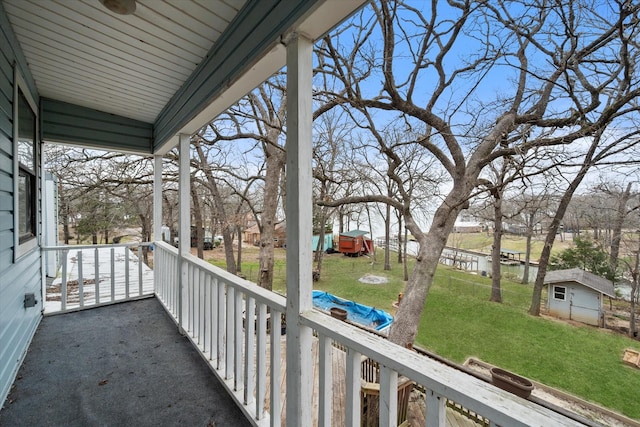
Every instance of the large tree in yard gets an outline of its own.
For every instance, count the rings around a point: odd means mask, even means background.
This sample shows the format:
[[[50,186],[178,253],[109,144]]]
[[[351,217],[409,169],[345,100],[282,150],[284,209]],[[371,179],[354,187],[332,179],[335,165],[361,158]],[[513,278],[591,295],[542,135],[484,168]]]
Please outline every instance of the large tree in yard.
[[[331,201],[332,205],[365,201],[387,203],[402,212],[407,227],[419,244],[416,261],[390,333],[390,339],[401,345],[413,344],[441,253],[459,213],[468,206],[469,197],[480,188],[483,168],[505,155],[519,160],[534,151],[557,150],[569,146],[574,150],[583,149],[595,135],[603,135],[605,128],[627,124],[636,113],[640,88],[637,63],[638,56],[639,6],[635,2],[549,1],[474,1],[411,3],[384,0],[374,2],[333,37],[327,37],[319,48],[321,71],[335,78],[335,96],[356,118],[382,129],[385,121],[412,134],[417,128],[422,136],[392,143],[374,135],[379,151],[389,159],[388,177],[396,182],[399,197],[374,194]],[[416,146],[438,161],[440,170],[446,172],[449,182],[429,226],[416,221],[413,200],[397,170],[406,160],[397,152],[406,145]]]

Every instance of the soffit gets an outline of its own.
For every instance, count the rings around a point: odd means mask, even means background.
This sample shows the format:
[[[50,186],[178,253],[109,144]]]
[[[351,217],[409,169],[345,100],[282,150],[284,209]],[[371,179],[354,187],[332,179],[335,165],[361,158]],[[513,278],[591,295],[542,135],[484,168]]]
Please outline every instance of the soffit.
[[[162,109],[193,72],[244,5],[245,0],[137,0],[136,12],[131,15],[118,15],[109,11],[97,0],[52,1],[48,0],[3,0],[3,6],[28,63],[40,96],[123,116],[152,124]]]

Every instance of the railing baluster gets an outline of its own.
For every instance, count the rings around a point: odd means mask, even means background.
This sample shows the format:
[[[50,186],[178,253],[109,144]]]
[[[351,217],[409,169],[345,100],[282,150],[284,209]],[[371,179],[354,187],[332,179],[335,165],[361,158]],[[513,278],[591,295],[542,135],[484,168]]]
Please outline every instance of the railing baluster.
[[[227,310],[226,323],[225,364],[225,379],[232,379],[234,371],[233,369],[234,355],[233,353],[234,347],[233,339],[234,335],[234,327],[233,323],[234,319],[234,296],[235,294],[233,286],[226,285],[226,312]]]
[[[189,318],[189,329],[191,332],[191,336],[195,338],[195,308],[196,280],[195,267],[189,263],[188,269],[189,273],[188,286]]]
[[[255,325],[256,321],[255,316],[256,308],[255,299],[247,295],[245,303],[245,314],[244,319],[245,335],[245,351],[244,374],[244,380],[245,386],[244,390],[243,403],[248,406],[254,400],[255,382],[255,361],[254,359],[256,355],[255,348]]]
[[[143,272],[142,268],[143,260],[142,254],[143,256],[143,250],[142,245],[138,245],[138,272],[139,292],[139,296],[143,295]]]
[[[205,289],[206,291],[205,281],[206,277],[204,271],[199,269],[199,281],[198,304],[198,344],[203,346],[200,348],[204,348],[204,342],[205,334],[204,336],[205,308],[206,296]]]
[[[380,366],[380,384],[379,407],[379,425],[382,426],[397,427],[398,385],[398,376],[397,372],[390,369],[385,366]]]
[[[111,287],[111,291],[110,289],[111,295],[110,300],[111,302],[115,301],[115,248],[111,248],[110,251],[110,267]]]
[[[211,322],[211,312],[209,304],[210,284],[210,275],[202,271],[203,277],[203,285],[202,304],[203,308],[202,323],[202,347],[203,353],[206,353],[208,349],[209,336],[208,333],[208,326]]]
[[[321,427],[331,427],[333,389],[332,368],[332,339],[323,335],[319,335],[318,339],[319,351],[319,402],[318,425]]]
[[[257,333],[257,347],[256,351],[257,357],[257,364],[256,369],[257,373],[256,380],[256,419],[261,420],[264,416],[264,405],[266,393],[266,336],[267,314],[267,308],[264,303],[257,304],[258,312],[256,325]]]
[[[62,255],[62,264],[61,299],[61,309],[62,311],[66,310],[67,300],[67,296],[68,292],[67,283],[68,278],[67,275],[67,261],[69,250],[65,249]]]
[[[225,317],[225,295],[226,285],[217,280],[218,294],[218,304],[217,343],[217,369],[220,370],[223,365],[225,357],[225,331],[226,333],[225,324],[226,326]]]
[[[125,299],[129,299],[130,292],[129,269],[129,255],[130,251],[128,247],[125,247],[124,250],[125,260],[124,258],[125,264]]]
[[[213,277],[211,279],[211,290],[210,295],[211,301],[210,305],[211,309],[211,316],[210,341],[210,360],[217,359],[218,355],[218,335],[219,333],[218,316],[219,311],[218,306],[218,283],[217,278]]]
[[[243,315],[242,308],[243,296],[239,289],[234,291],[234,349],[234,390],[237,391],[241,390],[243,386],[243,366],[242,353],[243,339],[242,335],[243,325]]]
[[[426,390],[425,396],[426,404],[426,417],[425,421],[427,426],[442,427],[446,426],[446,405],[445,407],[446,400],[431,390]]]
[[[345,425],[348,427],[360,427],[361,412],[360,403],[361,373],[361,353],[358,352],[350,348],[347,349],[346,372],[346,404]]]
[[[270,427],[281,427],[282,400],[281,385],[280,381],[282,364],[281,353],[281,327],[282,329],[281,319],[282,313],[272,308],[271,313],[271,338],[270,369],[271,373],[270,388],[270,412],[271,416],[270,423]],[[264,402],[258,402],[256,407],[261,409],[256,412],[264,411]]]
[[[94,266],[95,272],[94,270],[95,292],[95,303],[98,304],[100,303],[100,289],[99,285],[100,281],[99,276],[99,249],[95,247],[94,254]]]
[[[82,254],[82,250],[77,251],[78,274],[78,280],[79,304],[80,308],[84,306],[84,288],[83,267]]]

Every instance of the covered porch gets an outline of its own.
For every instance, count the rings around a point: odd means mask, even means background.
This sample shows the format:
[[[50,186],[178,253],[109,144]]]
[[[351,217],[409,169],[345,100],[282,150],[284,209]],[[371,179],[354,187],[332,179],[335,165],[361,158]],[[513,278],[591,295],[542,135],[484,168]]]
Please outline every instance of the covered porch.
[[[169,379],[193,362],[192,347],[180,348],[165,372],[142,366],[124,370],[78,371],[78,376],[89,376],[90,389],[64,393],[70,405],[83,407],[74,414],[82,420],[100,405],[90,405],[118,381],[133,392],[128,398],[117,397],[111,410],[127,423],[157,419],[154,425],[191,424],[186,415],[218,425],[293,426],[362,425],[361,396],[363,357],[379,363],[379,425],[397,426],[399,376],[410,379],[423,391],[421,398],[426,410],[422,425],[447,426],[448,399],[483,417],[493,426],[581,426],[580,422],[510,394],[480,380],[312,309],[312,111],[313,42],[366,3],[362,0],[289,0],[216,2],[220,7],[233,2],[226,25],[214,26],[214,40],[189,33],[191,26],[201,26],[194,2],[138,0],[139,13],[115,18],[97,2],[66,3],[2,0],[0,14],[3,33],[4,76],[24,74],[21,78],[3,80],[9,88],[17,87],[34,98],[36,120],[41,127],[37,140],[38,144],[48,141],[150,155],[155,158],[154,226],[154,296],[177,326],[167,337],[149,340],[144,327],[139,337],[130,334],[132,326],[117,327],[118,322],[144,323],[143,309],[128,311],[156,300],[112,304],[147,296],[143,291],[127,285],[124,300],[83,299],[81,288],[78,308],[103,307],[44,319],[40,331],[46,341],[50,324],[77,323],[93,315],[117,316],[96,329],[91,342],[108,352],[135,342],[148,365],[161,353],[163,338],[169,345],[188,340],[217,380],[194,384],[208,375],[198,366],[181,378]],[[189,236],[190,138],[206,121],[216,116],[283,66],[287,66],[287,214],[287,296],[283,297],[215,267],[191,255],[187,244],[177,249],[162,241],[162,156],[177,146],[180,154],[179,189],[179,236]],[[42,260],[47,248],[33,235],[33,245],[14,258],[14,246],[2,246],[0,276],[11,278],[11,284],[0,290],[12,304],[0,311],[7,328],[0,330],[0,337],[17,348],[0,354],[9,367],[1,372],[4,383],[11,383],[19,371],[12,366],[27,354],[27,366],[49,364],[46,349],[43,361],[29,361],[40,341],[37,335],[31,350],[27,350],[42,316],[37,308],[23,306],[24,271],[36,271],[31,287],[45,288]],[[205,394],[182,398],[183,406],[167,400],[179,382]],[[191,59],[179,58],[178,52],[188,48],[177,40],[204,45],[206,49]],[[334,374],[344,376],[344,410],[336,408]],[[9,408],[0,418],[21,422],[31,406]],[[67,362],[80,355],[68,346],[51,360]],[[166,403],[149,412],[137,412],[133,402]],[[151,392],[136,387],[156,382],[162,398],[147,399]],[[77,343],[89,352],[82,359],[100,361],[101,350]],[[344,353],[344,367],[334,363],[333,351],[338,346]],[[52,52],[46,41],[54,40],[66,50]],[[190,398],[195,400],[204,412],[191,413]],[[22,327],[17,319],[26,313],[31,316]],[[283,319],[286,323],[285,346],[281,347]],[[0,232],[13,233],[5,220]],[[124,385],[131,375],[141,380]],[[59,383],[54,377],[48,384],[50,389]],[[10,191],[2,200],[17,199]],[[220,385],[227,393],[228,399],[218,393]],[[58,404],[34,397],[42,404]],[[312,350],[317,339],[317,361]],[[77,284],[82,287],[90,271]],[[99,283],[98,268],[93,283]],[[22,388],[18,376],[16,392]],[[232,417],[238,424],[226,424]],[[344,414],[334,422],[335,413]],[[284,377],[284,382],[268,379]]]

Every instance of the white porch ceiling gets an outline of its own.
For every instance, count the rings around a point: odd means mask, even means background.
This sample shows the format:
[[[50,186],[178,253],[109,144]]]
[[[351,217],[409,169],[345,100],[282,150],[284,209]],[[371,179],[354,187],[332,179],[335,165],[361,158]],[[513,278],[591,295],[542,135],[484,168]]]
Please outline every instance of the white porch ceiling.
[[[118,15],[109,11],[97,0],[3,0],[4,7],[31,70],[41,96],[131,118],[153,124],[162,109],[195,69],[243,6],[246,0],[137,0],[136,12],[131,15]]]

